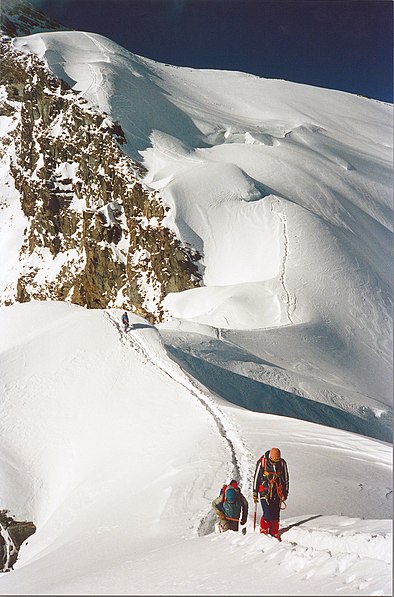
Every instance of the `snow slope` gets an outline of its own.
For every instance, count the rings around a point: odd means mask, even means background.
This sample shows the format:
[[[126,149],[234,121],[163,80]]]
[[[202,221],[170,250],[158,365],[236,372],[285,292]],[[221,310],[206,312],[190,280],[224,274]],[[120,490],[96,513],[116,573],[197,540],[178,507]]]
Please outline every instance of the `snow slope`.
[[[392,221],[392,106],[350,94],[233,72],[189,69],[165,65],[134,55],[102,36],[80,32],[54,32],[15,39],[15,47],[42,57],[52,72],[64,79],[77,91],[121,123],[128,141],[127,151],[147,168],[146,184],[159,190],[172,210],[168,220],[175,233],[203,254],[203,287],[167,296],[165,304],[176,326],[184,320],[221,329],[253,359],[266,361],[259,374],[276,380],[279,389],[326,405],[353,417],[347,428],[362,432],[370,426],[375,437],[392,440],[392,276],[391,269]],[[261,399],[254,404],[256,410],[265,410]]]
[[[38,530],[22,548],[14,572],[1,575],[1,594],[216,594],[389,595],[391,590],[392,498],[391,484],[392,450],[389,444],[348,432],[285,417],[251,412],[229,404],[188,376],[169,357],[164,348],[160,330],[131,314],[131,328],[126,334],[120,327],[120,311],[88,310],[63,303],[33,302],[0,309],[1,447],[0,503],[20,519],[33,519]],[[291,486],[287,509],[282,516],[282,542],[253,533],[251,508],[246,534],[214,534],[210,505],[222,483],[237,475],[251,504],[250,482],[257,457],[272,444],[279,445],[289,465]]]
[[[30,518],[38,529],[22,549],[15,571],[0,578],[2,591],[9,594],[348,594],[383,595],[391,593],[392,429],[391,243],[392,239],[392,106],[352,95],[238,73],[196,70],[160,64],[130,53],[109,40],[89,32],[55,32],[15,39],[15,47],[42,56],[51,71],[122,124],[128,142],[127,151],[147,167],[146,184],[159,191],[171,208],[168,223],[180,237],[203,254],[203,287],[166,298],[171,320],[155,327],[136,317],[127,335],[119,327],[119,311],[88,311],[74,306],[54,303],[24,304],[1,309],[1,466],[0,503],[18,518]],[[248,500],[256,458],[273,445],[279,445],[290,467],[291,485],[287,508],[282,517],[282,543],[253,533],[251,511],[246,534],[215,534],[210,504],[223,482],[238,477]]]

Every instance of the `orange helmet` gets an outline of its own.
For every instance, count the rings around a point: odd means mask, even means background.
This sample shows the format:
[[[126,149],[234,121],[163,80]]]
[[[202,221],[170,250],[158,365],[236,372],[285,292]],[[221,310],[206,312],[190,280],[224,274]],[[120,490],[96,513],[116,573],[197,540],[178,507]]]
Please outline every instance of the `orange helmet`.
[[[281,459],[281,452],[279,448],[271,448],[269,453],[269,457],[271,461],[275,462],[279,462]]]

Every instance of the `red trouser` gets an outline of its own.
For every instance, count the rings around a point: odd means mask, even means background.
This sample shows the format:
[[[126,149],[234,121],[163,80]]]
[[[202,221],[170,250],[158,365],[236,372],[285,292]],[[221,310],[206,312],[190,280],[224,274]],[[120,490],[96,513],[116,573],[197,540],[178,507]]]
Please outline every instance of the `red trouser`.
[[[274,520],[266,521],[263,516],[262,516],[260,520],[260,533],[267,534],[269,534],[277,538],[279,538],[279,520]]]

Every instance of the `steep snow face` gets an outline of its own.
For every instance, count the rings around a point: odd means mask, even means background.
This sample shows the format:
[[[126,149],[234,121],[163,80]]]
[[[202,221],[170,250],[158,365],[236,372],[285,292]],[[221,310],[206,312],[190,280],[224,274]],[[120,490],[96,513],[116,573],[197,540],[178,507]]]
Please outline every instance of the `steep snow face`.
[[[22,548],[14,571],[0,576],[1,594],[257,594],[291,594],[389,594],[391,578],[392,446],[355,434],[285,417],[251,412],[229,405],[184,373],[165,353],[160,332],[141,318],[130,314],[130,329],[123,332],[119,310],[90,310],[64,303],[33,302],[0,308],[1,353],[0,366],[0,504],[21,520],[32,520],[38,529]],[[279,446],[290,470],[290,492],[286,510],[282,514],[282,543],[253,533],[251,483],[257,458],[272,445]],[[211,505],[222,484],[236,476],[250,505],[246,536],[231,533],[215,534]],[[222,371],[222,387],[228,387],[228,372]],[[223,348],[231,359],[232,346],[223,342]],[[242,373],[248,375],[249,362],[245,361]]]
[[[206,258],[206,285],[223,285],[268,280],[283,275],[285,257],[292,253],[291,267],[298,271],[302,254],[314,252],[314,261],[325,257],[322,246],[332,249],[347,236],[357,235],[354,244],[338,248],[339,258],[346,248],[353,259],[360,235],[370,246],[360,249],[362,261],[370,261],[385,284],[389,276],[386,259],[389,249],[392,136],[392,112],[389,105],[347,94],[280,81],[268,80],[240,73],[205,71],[163,65],[130,53],[102,36],[79,32],[43,33],[15,40],[16,48],[34,52],[46,61],[51,72],[67,81],[75,90],[120,121],[128,139],[128,150],[137,157],[143,149],[144,162],[148,169],[147,181],[154,187],[165,190],[169,203],[174,202],[175,221],[182,236],[199,238]],[[300,224],[307,228],[310,245],[294,231]],[[313,244],[315,235],[324,236]]]
[[[339,92],[230,72],[205,71],[160,64],[130,53],[99,35],[77,32],[57,32],[16,39],[15,46],[44,58],[50,70],[121,123],[127,138],[127,150],[133,157],[141,156],[148,172],[144,182],[162,194],[171,210],[167,220],[177,235],[203,254],[205,287],[168,295],[164,305],[175,321],[184,320],[238,332],[240,346],[287,372],[303,397],[317,398],[311,389],[320,380],[337,388],[322,400],[335,405],[353,401],[353,408],[362,408],[364,401],[372,405],[374,416],[390,416],[392,399],[391,253],[392,233],[392,105]]]

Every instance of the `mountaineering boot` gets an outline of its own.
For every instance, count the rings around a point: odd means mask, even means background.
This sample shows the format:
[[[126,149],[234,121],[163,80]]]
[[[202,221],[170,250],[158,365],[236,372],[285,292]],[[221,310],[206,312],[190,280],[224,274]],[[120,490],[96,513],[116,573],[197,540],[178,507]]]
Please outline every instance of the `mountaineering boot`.
[[[269,521],[265,521],[264,517],[262,516],[260,520],[260,533],[263,534],[267,535],[269,531],[270,527],[270,523]]]
[[[273,520],[268,524],[270,525],[269,530],[269,534],[274,537],[281,541],[281,539],[279,535],[279,520]]]

